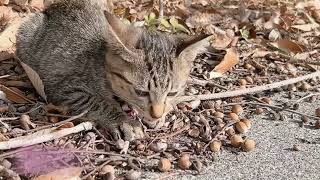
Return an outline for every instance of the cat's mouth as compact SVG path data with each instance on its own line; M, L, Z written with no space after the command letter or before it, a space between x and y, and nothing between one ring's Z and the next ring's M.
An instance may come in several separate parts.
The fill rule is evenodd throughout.
M131 106L127 104L124 104L122 108L127 114L130 118L135 119L138 117L142 117L144 120L145 121L153 123L157 122L163 118L164 117L158 118L154 118L149 115L145 112L139 108Z

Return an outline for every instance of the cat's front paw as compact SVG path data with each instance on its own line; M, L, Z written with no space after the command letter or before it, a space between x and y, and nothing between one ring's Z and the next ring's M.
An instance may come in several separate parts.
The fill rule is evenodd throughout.
M125 115L124 117L120 118L115 121L111 122L110 123L107 127L108 127L108 130L111 134L115 140L122 139L126 140L127 141L132 141L136 139L144 138L144 132L142 127L139 121L133 120L128 119Z

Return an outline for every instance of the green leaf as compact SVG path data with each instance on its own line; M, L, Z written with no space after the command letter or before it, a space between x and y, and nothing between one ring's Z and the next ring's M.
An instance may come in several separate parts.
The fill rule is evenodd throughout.
M162 18L160 22L161 24L162 25L166 28L168 29L172 27L171 26L169 22L167 21L169 20L167 20L163 18L163 20Z
M169 21L172 26L174 31L180 31L185 32L189 34L190 34L190 31L185 27L181 24L179 24L178 20L176 18L172 17Z
M247 42L250 37L250 33L248 29L242 28L241 30L240 28L240 33L243 38L244 38Z

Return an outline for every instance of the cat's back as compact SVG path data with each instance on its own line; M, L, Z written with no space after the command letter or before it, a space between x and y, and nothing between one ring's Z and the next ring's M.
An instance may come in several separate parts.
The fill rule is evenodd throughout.
M86 52L99 51L102 47L106 25L106 21L104 17L103 10L104 5L102 0L60 0L46 9L43 13L38 13L30 15L22 24L18 32L17 39L17 56L23 61L37 69L37 66L41 66L42 63L47 64L47 61L59 63L66 63L81 59L79 56L84 56Z

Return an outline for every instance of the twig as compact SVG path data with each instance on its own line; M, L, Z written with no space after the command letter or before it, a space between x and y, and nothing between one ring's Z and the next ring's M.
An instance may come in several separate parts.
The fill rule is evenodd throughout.
M16 138L11 139L8 141L0 142L0 150L6 150L14 148L23 147L24 147L41 143L49 141L60 138L65 136L83 131L91 130L93 126L91 122L85 122L71 128L68 128L56 131L52 131L46 134L40 134L39 132L25 136L23 136Z
M296 83L304 80L309 79L320 76L320 71L316 71L316 72L299 77L286 80L282 81L255 87L246 89L243 89L225 92L202 95L188 96L183 96L177 99L178 102L188 101L192 101L197 99L202 100L218 99L223 98L239 96L249 94L253 94L259 92L268 90Z
M184 131L189 129L190 127L189 123L188 125L185 126L177 131L174 132L170 134L158 137L157 137L153 140L160 139L164 139L172 137L177 135L183 132Z
M164 7L163 4L163 0L159 0L159 20L161 21L164 15L164 9L163 11Z
M147 156L146 157L147 159L151 159L157 156L160 156L161 153L157 153Z
M303 97L297 100L296 100L294 104L296 104L306 99L311 97L320 95L320 93L313 93L315 94L310 94Z
M4 76L0 76L0 79L7 78L11 76L12 75L2 75Z
M3 117L5 118L0 118L0 121L7 121L16 120L20 118L18 117Z
M193 77L192 77L190 78L189 78L187 82L191 84L194 84L204 86L214 86L224 90L228 90L229 89L223 86L213 82L213 81L204 80Z
M106 142L111 145L115 145L115 143L107 139L99 130L94 127L93 126L93 130Z
M315 119L316 120L320 120L320 117L312 116L313 115L308 115L304 113L299 112L294 110L289 109L285 109L282 107L277 106L273 105L265 104L265 103L249 102L241 102L241 104L245 104L256 105L263 106L273 109L281 110L282 111L286 111L291 113L296 114L303 116L304 116ZM231 103L224 106L232 106L240 103Z

